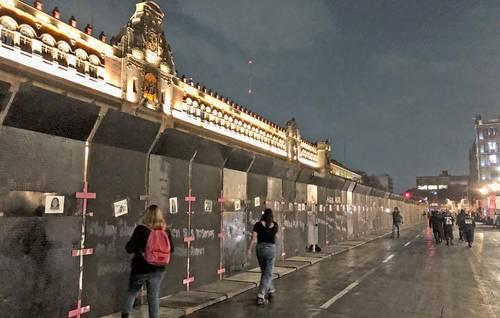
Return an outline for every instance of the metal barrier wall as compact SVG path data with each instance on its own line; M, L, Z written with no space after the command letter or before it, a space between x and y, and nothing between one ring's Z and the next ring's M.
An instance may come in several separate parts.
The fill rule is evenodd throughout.
M344 240L391 228L391 216L385 211L397 206L402 209L406 225L419 222L422 208L397 196L363 186L331 175L323 176L307 168L240 149L230 147L172 129L161 132L159 125L112 109L104 108L28 85L21 85L17 94L11 94L0 84L3 111L7 100L11 102L0 130L0 266L0 274L4 278L0 292L0 312L9 312L12 317L62 317L75 310L95 317L117 311L127 284L131 256L125 253L125 245L148 204L158 204L163 211L172 232L176 250L162 286L162 296L211 282L256 265L255 257L248 262L245 255L254 223L259 220L265 207L273 208L280 230L277 252L280 259L305 254L308 245L317 244L322 247ZM65 204L60 214L46 213L46 196L60 196Z

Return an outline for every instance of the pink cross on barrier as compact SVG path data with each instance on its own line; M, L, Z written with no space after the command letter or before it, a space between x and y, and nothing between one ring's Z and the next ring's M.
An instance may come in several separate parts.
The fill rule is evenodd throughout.
M84 182L84 187L83 192L77 192L76 194L76 198L79 199L83 199L83 209L82 214L86 214L87 212L87 200L90 199L96 199L96 193L92 193L88 192L88 182Z
M188 286L192 283L194 282L194 277L189 277L183 280L183 284Z
M75 317L80 318L82 314L84 314L90 312L90 306L81 307L81 300L78 300L77 304L77 308L69 312L68 315L69 318Z
M86 249L76 249L72 250L72 256L75 257L80 256L84 256L93 254L93 248L88 248Z
M221 281L223 279L223 275L226 271L226 269L222 267L219 269L218 269L217 273L219 276Z

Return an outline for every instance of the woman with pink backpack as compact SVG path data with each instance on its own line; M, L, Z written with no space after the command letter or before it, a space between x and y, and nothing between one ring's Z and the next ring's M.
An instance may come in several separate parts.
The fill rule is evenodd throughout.
M135 299L142 286L145 284L147 288L147 294L150 318L158 318L159 308L159 294L161 282L165 271L166 266L170 260L170 256L174 251L171 234L163 217L162 212L157 205L150 205L146 210L143 219L143 224L137 226L134 231L130 240L126 246L127 253L134 253L131 266L131 271L126 300L122 312L122 318L128 318L131 311L132 311Z

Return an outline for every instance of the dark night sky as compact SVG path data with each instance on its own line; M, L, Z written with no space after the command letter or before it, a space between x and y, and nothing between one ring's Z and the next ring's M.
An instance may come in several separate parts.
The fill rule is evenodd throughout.
M350 0L158 0L167 14L165 28L178 71L280 124L295 116L304 137L310 140L329 139L333 144L333 158L344 161L344 141L347 146L347 166L374 174L387 173L393 176L397 192L414 186L416 175L434 175L445 169L454 174L467 174L469 148L472 142L473 116L480 113L484 116L496 116L500 91L500 1L430 0L366 0L362 1ZM96 34L103 30L109 35L116 34L132 14L135 0L44 0L47 11L58 5L66 21L72 13L76 15L81 26L94 20ZM254 94L247 93L251 76ZM250 59L256 61L251 68L246 62Z

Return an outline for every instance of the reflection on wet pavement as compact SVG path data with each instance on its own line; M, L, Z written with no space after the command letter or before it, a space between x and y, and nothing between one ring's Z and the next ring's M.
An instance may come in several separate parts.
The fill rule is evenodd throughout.
M255 290L247 292L229 300L197 312L190 317L319 317L356 318L360 317L375 318L379 317L390 318L442 317L459 318L489 318L500 317L500 256L498 248L500 241L500 233L487 226L478 225L473 249L468 249L465 244L456 240L454 246L434 245L432 232L427 228L414 228L403 232L400 239L379 239L296 272L275 281L278 292L274 302L260 307L255 306ZM347 292L326 309L319 309L324 304L357 280L359 284ZM382 262L394 254L386 263ZM416 237L420 233L425 234Z

